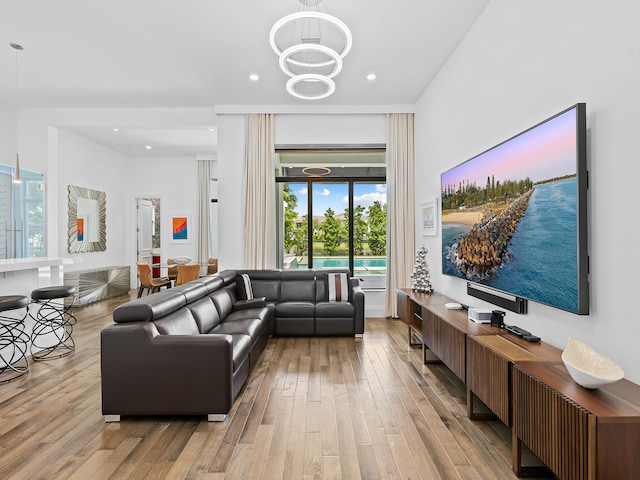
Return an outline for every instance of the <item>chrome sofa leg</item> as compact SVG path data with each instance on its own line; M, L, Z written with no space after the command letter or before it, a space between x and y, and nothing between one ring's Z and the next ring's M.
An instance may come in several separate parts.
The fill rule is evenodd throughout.
M364 334L355 334L355 336L354 334L355 338L363 338L364 336Z
M227 414L208 414L207 417L207 421L210 422L222 422L226 421L227 417Z
M107 423L118 422L120 422L121 418L121 416L119 415L106 415L104 416L106 424Z

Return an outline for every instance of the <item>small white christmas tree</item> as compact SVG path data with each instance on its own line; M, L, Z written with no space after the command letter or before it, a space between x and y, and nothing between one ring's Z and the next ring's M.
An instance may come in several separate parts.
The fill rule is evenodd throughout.
M412 281L411 289L416 292L429 293L433 291L433 288L431 283L429 270L426 259L427 250L422 244L418 250L417 249L415 264L411 275Z

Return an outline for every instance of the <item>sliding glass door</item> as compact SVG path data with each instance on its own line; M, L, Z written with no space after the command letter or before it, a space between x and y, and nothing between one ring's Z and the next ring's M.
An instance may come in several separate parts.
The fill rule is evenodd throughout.
M386 183L349 180L335 181L311 179L304 182L282 182L279 189L282 197L281 226L282 250L281 267L287 269L314 268L349 268L358 278L366 278L368 288L384 288L384 277L386 273Z
M276 150L277 188L279 199L279 260L281 268L289 269L312 268L349 268L353 274L364 280L363 288L384 288L386 269L386 152L384 146L370 145L359 147L318 149L314 148L280 147Z

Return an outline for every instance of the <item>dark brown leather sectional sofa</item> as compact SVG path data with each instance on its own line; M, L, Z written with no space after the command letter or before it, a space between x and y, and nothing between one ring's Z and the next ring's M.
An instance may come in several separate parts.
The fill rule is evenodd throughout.
M360 335L364 333L364 295L356 279L349 278L349 299L342 302L328 302L327 273L348 273L348 269L330 270L262 270L224 271L120 305L113 312L114 323L101 331L102 410L106 421L119 421L122 415L206 415L210 421L224 421L233 403L266 345L269 336ZM250 276L254 298L248 300L241 277L244 272Z

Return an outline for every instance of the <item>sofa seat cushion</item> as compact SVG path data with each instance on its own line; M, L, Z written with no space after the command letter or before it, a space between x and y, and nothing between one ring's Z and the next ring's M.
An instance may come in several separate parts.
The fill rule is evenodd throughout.
M248 309L235 311L231 313L225 317L224 322L248 319L258 319L263 322L267 322L269 315L269 309L265 307L264 308Z
M281 318L301 318L314 317L316 306L313 302L292 301L290 302L284 302L276 305L276 317Z
M315 324L315 335L320 336L339 336L348 335L350 336L354 334L354 319L351 317L317 317Z
M315 304L310 302L293 301L276 304L276 317L275 334L279 336L313 336L315 332Z
M355 308L353 304L348 302L321 302L316 305L316 317L320 318L343 317L353 318L355 314Z
M231 334L229 335L239 334L250 335L252 342L252 346L259 339L266 325L261 320L254 318L247 318L245 319L239 319L232 321L225 321L211 330L211 333L220 334Z
M232 357L233 364L233 368L234 372L238 369L249 356L253 342L250 336L243 334L231 334L233 346Z

